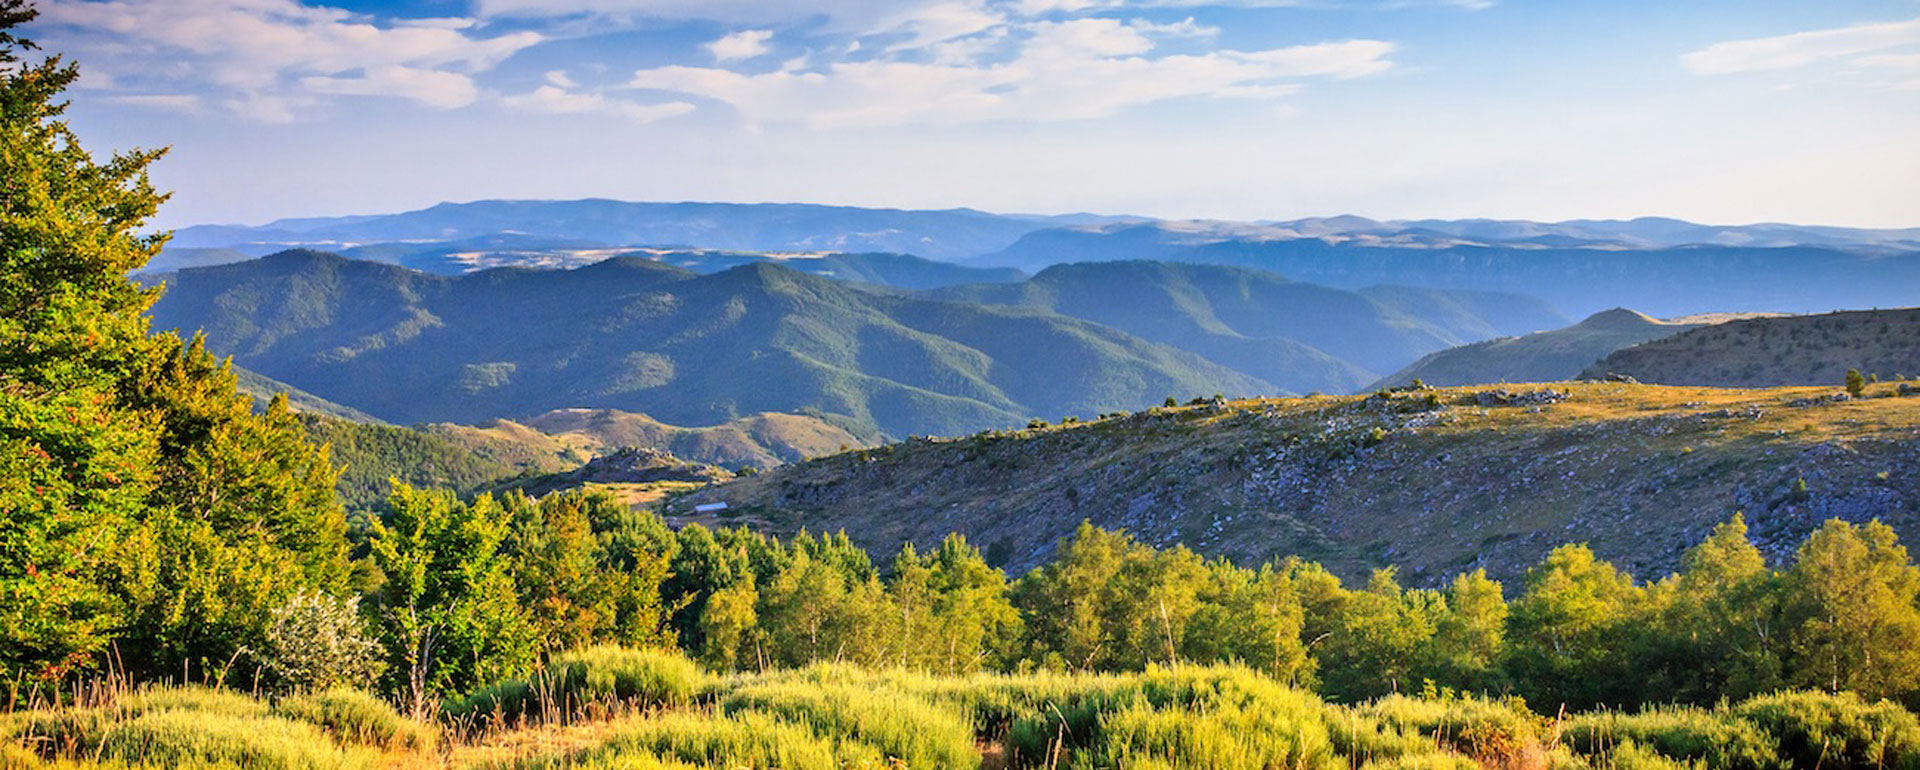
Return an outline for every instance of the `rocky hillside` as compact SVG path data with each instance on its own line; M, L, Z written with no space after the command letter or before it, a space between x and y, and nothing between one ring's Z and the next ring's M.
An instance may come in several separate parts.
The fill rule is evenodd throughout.
M1842 383L1849 368L1882 378L1920 377L1920 307L1890 310L1849 311L1817 315L1744 319L1700 329L1620 350L1588 368L1588 377L1617 373L1650 383L1736 387L1756 387Z
M1570 327L1472 343L1428 354L1411 365L1368 386L1367 390L1405 386L1417 380L1436 387L1496 383L1552 382L1572 379L1612 351L1697 328L1699 324L1660 320L1622 307L1600 312Z
M1834 388L1732 390L1586 382L1511 391L1487 387L1405 391L1379 396L1252 400L1156 409L1089 422L936 441L921 440L835 455L703 490L673 503L669 513L683 515L699 502L727 501L729 520L778 531L845 529L857 542L885 554L906 540L930 545L950 530L962 532L1016 572L1034 566L1082 519L1129 530L1154 545L1184 543L1206 554L1253 561L1298 553L1354 578L1377 566L1400 564L1404 580L1430 585L1475 566L1511 580L1561 542L1588 541L1601 556L1649 577L1665 572L1716 523L1744 510L1756 539L1771 557L1782 558L1812 528L1829 517L1886 520L1907 537L1920 536L1920 397L1899 396L1893 384L1874 385L1865 399L1848 400Z

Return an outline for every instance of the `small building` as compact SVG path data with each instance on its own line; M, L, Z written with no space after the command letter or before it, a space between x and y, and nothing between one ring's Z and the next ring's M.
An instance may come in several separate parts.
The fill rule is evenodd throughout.
M729 505L725 502L716 502L712 503L697 504L694 508L695 513L714 513L726 510Z

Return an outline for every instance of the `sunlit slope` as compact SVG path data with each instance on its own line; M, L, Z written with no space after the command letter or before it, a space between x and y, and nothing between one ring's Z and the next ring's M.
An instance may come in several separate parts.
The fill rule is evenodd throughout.
M1510 580L1560 542L1590 541L1600 555L1648 577L1665 571L1715 523L1743 510L1762 549L1777 559L1825 518L1884 519L1907 535L1920 523L1920 397L1895 397L1896 384L1875 384L1865 400L1831 401L1838 388L1732 390L1590 383L1405 391L1386 397L1334 397L1243 401L1149 411L1090 423L892 445L798 464L692 496L684 504L725 499L740 522L756 522L776 531L846 529L858 542L885 554L905 540L931 544L952 529L1004 555L1015 571L1035 565L1080 521L1130 530L1152 544L1184 543L1205 553L1248 561L1298 553L1354 577L1375 566L1401 565L1405 579L1421 584L1481 565Z

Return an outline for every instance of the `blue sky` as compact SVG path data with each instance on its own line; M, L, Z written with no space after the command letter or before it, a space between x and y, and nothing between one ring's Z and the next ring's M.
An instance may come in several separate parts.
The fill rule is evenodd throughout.
M1920 226L1920 0L1748 0L1560 2L1545 0L97 0L44 0L32 35L83 63L72 119L92 149L171 146L155 180L176 193L160 224L257 223L279 217L384 212L487 197L820 202L883 206L1262 219L1353 213L1382 218L1487 217L1550 219L1663 215L1719 223L1777 221L1874 226Z

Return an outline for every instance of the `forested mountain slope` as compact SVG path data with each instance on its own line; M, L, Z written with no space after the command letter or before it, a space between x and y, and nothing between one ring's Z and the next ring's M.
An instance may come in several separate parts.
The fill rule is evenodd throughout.
M1757 390L1687 389L1613 383L1577 383L1520 393L1484 388L1409 391L1391 395L1246 401L1153 410L1090 423L893 445L796 464L695 495L684 503L727 501L737 519L781 532L841 530L876 553L889 553L905 540L928 545L954 530L1002 555L1016 573L1036 564L1081 520L1131 531L1149 543L1183 545L1249 563L1296 553L1357 579L1373 568L1398 564L1408 582L1425 585L1476 566L1510 580L1559 543L1588 541L1600 555L1648 578L1662 574L1713 525L1743 510L1763 551L1778 559L1825 518L1883 519L1907 535L1920 525L1920 397L1896 397L1894 385L1873 385L1866 400L1829 402L1836 388Z
M1880 378L1920 376L1920 308L1852 311L1805 316L1742 319L1621 349L1586 369L1589 377L1618 372L1649 383L1743 387L1842 383L1849 368Z
M392 422L473 422L573 407L612 408L645 413L672 424L703 426L758 412L813 409L893 434L951 434L1021 423L1036 415L1089 414L1154 404L1169 395L1273 393L1273 385L1186 353L1092 323L1042 311L963 304L860 289L765 262L705 276L647 259L615 259L572 270L496 269L452 278L310 251L291 251L250 262L178 272L154 312L157 328L205 329L210 348L255 371Z
M1152 341L1178 346L1295 392L1352 392L1372 378L1426 353L1486 337L1523 333L1564 323L1564 318L1540 301L1519 295L1388 287L1351 291L1291 281L1278 275L1248 268L1144 261L1057 264L1023 283L949 287L932 293L936 297L1044 309L1106 324Z

